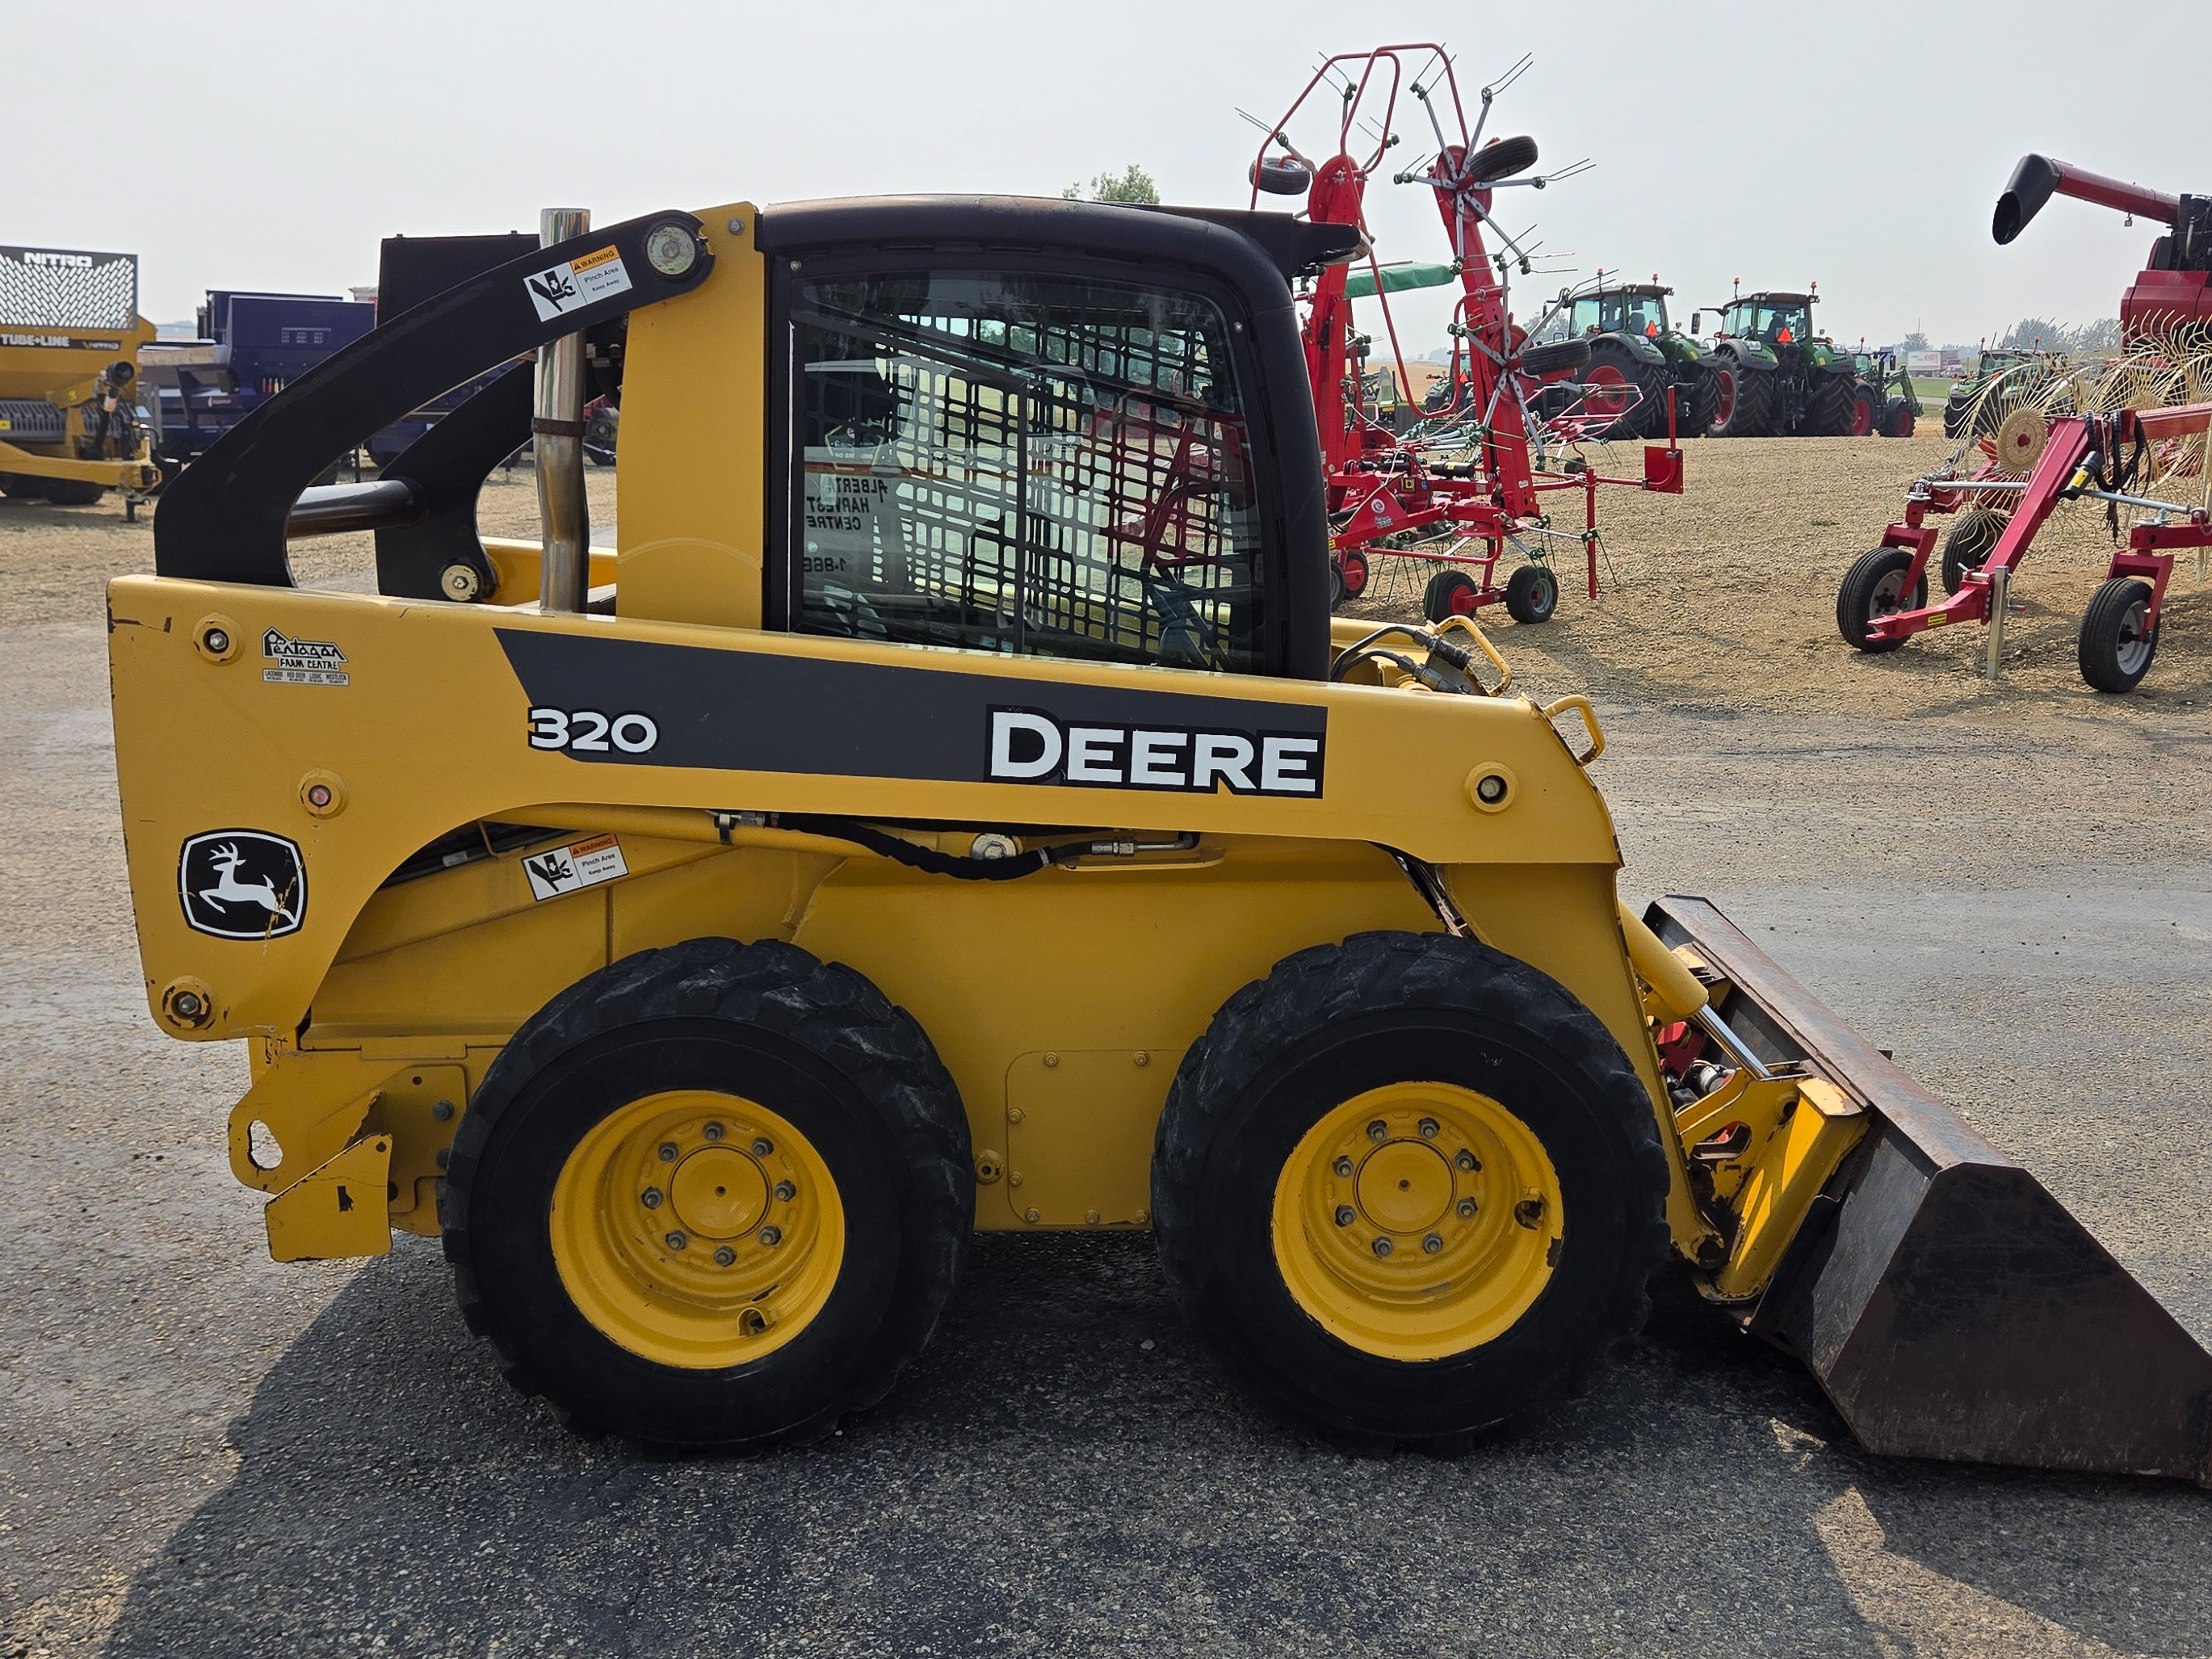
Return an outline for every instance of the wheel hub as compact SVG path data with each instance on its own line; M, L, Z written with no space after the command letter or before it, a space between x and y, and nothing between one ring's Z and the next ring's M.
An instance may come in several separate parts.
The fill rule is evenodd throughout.
M1533 1303L1550 1278L1564 1235L1559 1182L1540 1141L1498 1101L1453 1084L1405 1083L1367 1091L1327 1112L1300 1140L1279 1176L1273 1229L1276 1259L1290 1293L1322 1325L1355 1346L1393 1358L1430 1359L1463 1351L1501 1334Z
M711 1146L692 1153L680 1164L670 1182L670 1196L678 1226L708 1239L728 1239L751 1231L768 1207L770 1188L767 1176L752 1157L726 1146Z
M610 1340L658 1363L696 1369L723 1368L757 1358L795 1336L828 1301L842 1264L845 1238L842 1204L825 1162L797 1127L766 1108L729 1093L680 1090L641 1097L614 1109L578 1142L556 1179L550 1229L556 1267L579 1311Z

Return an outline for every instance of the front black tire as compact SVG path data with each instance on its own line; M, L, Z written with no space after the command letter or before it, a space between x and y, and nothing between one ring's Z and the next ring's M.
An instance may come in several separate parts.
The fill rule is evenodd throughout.
M2094 595L2082 620L2078 641L2078 663L2082 679L2095 690L2117 694L2132 692L2147 673L2156 649L2160 628L2147 620L2154 592L2150 584L2135 578L2116 578L2102 583Z
M1947 592L1955 594L1964 586L1966 572L1980 568L1995 550L2009 520L2009 513L1989 508L1972 508L1961 514L1945 537L1941 556L1942 579Z
M1883 436L1894 439L1911 438L1916 434L1917 419L1911 404L1900 396L1889 400L1883 414L1880 429Z
M1284 1419L1370 1451L1404 1443L1463 1444L1467 1434L1578 1393L1613 1346L1639 1329L1648 1310L1647 1281L1668 1258L1667 1173L1650 1098L1609 1031L1564 988L1529 966L1468 938L1373 932L1298 952L1229 1000L1181 1065L1157 1132L1152 1186L1156 1231L1167 1283L1182 1313L1250 1389ZM1346 1106L1407 1082L1480 1096L1505 1111L1540 1142L1558 1176L1559 1228L1541 1291L1501 1330L1472 1345L1414 1360L1326 1326L1298 1298L1278 1231L1279 1186L1319 1127Z
M1856 649L1873 655L1896 650L1904 641L1873 638L1868 629L1876 617L1925 606L1928 584L1924 569L1908 602L1903 596L1904 582L1912 562L1912 555L1901 549L1880 547L1860 556L1848 570L1839 588L1837 604L1837 623L1842 637Z
M1554 615L1559 596L1557 577L1547 567L1525 564L1513 572L1507 583L1505 605L1509 613L1517 623L1534 624L1547 622Z
M665 1448L748 1449L814 1439L882 1397L928 1340L960 1275L973 1223L973 1176L966 1121L955 1086L920 1027L858 973L787 944L703 938L626 957L565 990L519 1030L495 1061L460 1123L440 1201L445 1248L469 1328L493 1341L516 1389L547 1395L572 1423ZM843 1239L824 1300L762 1357L711 1368L650 1357L599 1328L571 1293L556 1259L554 1199L564 1167L601 1126L671 1091L738 1097L793 1125L825 1166L842 1217ZM681 1193L672 1175L665 1212L653 1196L649 1226L676 1224ZM695 1258L713 1242L694 1228Z
M1595 434L1601 441L1626 441L1644 438L1653 430L1656 413L1659 428L1663 430L1663 413L1655 400L1662 396L1666 378L1663 368L1644 364L1623 340L1610 335L1591 339L1589 362L1581 374L1583 383L1618 389L1584 394L1583 408L1597 417L1613 412L1616 418Z

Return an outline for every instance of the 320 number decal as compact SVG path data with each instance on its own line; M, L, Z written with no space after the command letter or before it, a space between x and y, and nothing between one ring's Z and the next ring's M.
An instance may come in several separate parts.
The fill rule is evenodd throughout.
M529 712L531 747L574 753L606 753L615 750L629 755L648 752L657 744L659 733L656 723L642 713L630 712L612 715L590 709L564 710L550 708L532 708Z

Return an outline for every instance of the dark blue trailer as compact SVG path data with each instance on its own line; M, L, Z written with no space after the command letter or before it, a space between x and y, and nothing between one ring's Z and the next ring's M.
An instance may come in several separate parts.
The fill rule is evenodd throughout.
M377 314L374 303L336 296L211 290L198 313L198 340L155 342L141 351L141 377L155 431L155 452L166 480L288 383L369 332Z

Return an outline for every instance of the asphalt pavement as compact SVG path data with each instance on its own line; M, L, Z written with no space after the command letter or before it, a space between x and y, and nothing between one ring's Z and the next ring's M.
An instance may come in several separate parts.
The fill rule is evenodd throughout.
M144 1014L123 878L98 629L0 625L0 1655L1333 1654L2212 1654L2212 1494L2180 1483L1884 1461L1861 1452L1806 1372L1677 1296L1589 1395L1492 1437L1463 1458L1352 1459L1275 1426L1229 1388L1168 1303L1146 1239L985 1237L936 1342L884 1407L816 1448L756 1459L657 1461L564 1434L541 1405L512 1395L460 1323L435 1243L401 1236L388 1259L299 1267L267 1260L258 1200L228 1175L222 1127L246 1077L239 1047L173 1043ZM2075 745L1959 720L1916 724L1885 744L1844 723L1605 708L1615 748L1598 766L1622 829L1629 892L1703 891L1862 1030L2043 1177L2202 1340L2212 1339L2212 849L2188 812L2160 817L2148 769L2182 769L2202 793L2206 748L2126 735Z

